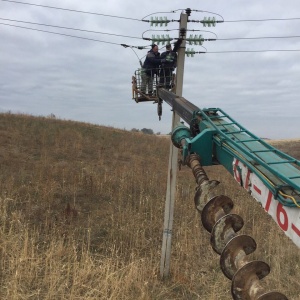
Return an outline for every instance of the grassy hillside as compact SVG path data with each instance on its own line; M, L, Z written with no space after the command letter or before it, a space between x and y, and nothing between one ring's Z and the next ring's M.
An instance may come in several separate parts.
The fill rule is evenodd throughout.
M189 299L222 300L231 299L230 287L231 283L220 270L219 257L211 248L208 234L203 228L193 204L195 181L190 169L185 167L179 172L176 199L173 232L171 266L171 278L164 281L160 280L159 269L162 238L169 144L169 140L152 136L82 123L0 113L0 299ZM271 265L271 274L264 279L263 283L267 290L279 290L291 299L299 299L300 252L281 231L255 200L246 193L221 166L206 168L209 179L221 180L223 192L234 200L236 212L243 217L245 225L241 232L252 236L259 246L251 258L264 260ZM281 148L294 151L292 155L300 157L299 147L286 143Z

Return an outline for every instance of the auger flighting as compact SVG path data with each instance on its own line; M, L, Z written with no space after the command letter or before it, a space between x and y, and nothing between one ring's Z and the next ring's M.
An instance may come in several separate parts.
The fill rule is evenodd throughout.
M239 215L231 213L234 205L232 200L228 197L224 195L217 195L213 196L215 188L218 186L219 182L208 178L200 163L200 157L196 154L192 154L187 157L186 163L191 168L197 183L196 193L194 198L195 206L201 217L202 224L207 231L211 233L210 243L215 252L220 255L220 262L221 268L224 274L228 279L232 280L231 291L233 299L252 300L287 300L286 296L277 291L266 292L259 281L269 274L270 268L268 264L262 261L249 261L246 256L256 251L256 243L254 239L247 235L237 235L237 232L241 230L244 224L243 220Z

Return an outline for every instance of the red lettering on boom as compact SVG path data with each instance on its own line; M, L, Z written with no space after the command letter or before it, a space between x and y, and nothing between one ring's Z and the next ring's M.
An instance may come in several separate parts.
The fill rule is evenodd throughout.
M267 200L265 208L265 209L268 213L270 207L272 198L272 194L271 191L269 191Z
M292 223L292 228L296 234L300 237L300 230L293 224Z
M276 214L277 218L278 225L285 231L287 231L288 227L288 217L286 212L281 203L278 203L277 210ZM280 218L280 214L282 214L283 218L283 223Z
M259 194L261 195L261 190L255 185L253 185L254 190Z

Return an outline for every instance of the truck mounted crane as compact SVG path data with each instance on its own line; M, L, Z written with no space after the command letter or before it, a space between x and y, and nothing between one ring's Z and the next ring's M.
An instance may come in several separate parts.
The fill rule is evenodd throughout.
M149 96L140 92L139 87L141 80L139 76L140 72L136 71L132 78L133 98L137 103L151 101L157 105L159 118L162 113L162 103L164 102L171 106L173 112L177 113L184 122L180 122L172 131L171 138L173 145L180 149L181 163L190 167L195 177L197 185L194 201L196 208L200 214L204 228L211 233L211 246L220 256L220 265L225 276L232 280L231 292L234 299L281 300L288 298L278 291L266 292L259 281L271 272L269 265L262 261L247 261L247 255L254 252L256 248L256 243L253 238L247 235L238 235L237 233L243 226L243 219L238 215L230 213L233 207L233 201L225 195L214 195L213 190L220 182L208 179L203 166L223 165L241 186L245 188L262 206L289 238L300 248L300 161L280 151L250 132L236 121L220 108L207 108L201 109L183 97L178 96L173 92L154 83L156 94Z
M168 275L172 233L173 209L176 181L176 168L178 149L180 149L180 163L191 168L197 184L194 199L195 207L200 215L203 227L211 234L210 243L214 251L220 255L220 263L221 269L225 276L232 281L231 286L231 292L233 299L252 300L284 300L289 299L283 294L276 291L266 291L260 281L270 273L270 266L262 260L249 260L247 256L256 250L256 242L252 237L238 233L244 225L244 220L239 215L232 213L234 204L231 198L218 192L219 181L209 179L203 167L217 165L222 165L245 190L255 198L296 246L300 248L300 161L282 152L268 144L264 139L257 137L236 121L227 113L220 108L211 107L201 109L183 97L182 92L184 61L185 56L194 55L195 51L186 49L186 41L190 44L201 45L204 39L197 36L186 38L187 22L199 22L209 27L224 21L210 18L201 21L189 20L192 10L188 8L180 14L179 36L174 44L173 51L178 53L176 76L169 85L169 79L164 81L162 70L152 70L151 86L148 86L148 94L145 88L145 71L143 67L137 70L132 77L132 97L136 103L145 102L152 102L157 105L157 112L160 120L162 115L162 104L166 103L171 106L173 113L170 154L162 253L161 262L161 276ZM171 22L171 20L151 19L151 25ZM153 37L152 41L165 42L164 38Z

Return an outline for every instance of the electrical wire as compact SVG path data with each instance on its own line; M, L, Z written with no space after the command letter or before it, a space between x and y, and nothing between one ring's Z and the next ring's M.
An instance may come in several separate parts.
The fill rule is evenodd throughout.
M212 51L206 52L204 53L211 54L215 54L232 53L249 53L254 52L252 53L259 52L299 52L300 50L300 49L276 49L272 50L241 50L223 51ZM198 53L202 53L204 52L200 52Z
M153 32L162 31L166 32L173 31L178 31L181 29L151 29L144 31L142 34L143 39L147 40L151 40L147 38L144 38L144 34L147 32ZM198 32L205 32L213 34L217 37L217 36L214 32L207 30L203 30L191 29L187 29L187 31ZM174 38L175 39L179 39L178 38ZM170 40L173 40L173 38L172 39Z
M77 36L66 34L49 31L22 26L10 24L2 23L0 21L0 25L8 26L13 27L25 29L35 31L43 32L53 34L70 37L75 38L92 41L103 43L116 45L120 45L126 48L129 47L135 48L140 50L145 49L151 45L141 46L134 46L130 45L111 42L95 39ZM194 54L201 54L205 53L208 54L215 54L236 53L248 53L255 52L253 53L264 52L299 52L300 50L300 49L277 49L275 50L239 50L219 51L212 51L206 52L200 51L198 52L194 52Z
M125 48L130 47L136 48L140 50L143 49L144 49L148 46L135 46L123 44L116 43L112 42L104 41L96 39L89 38L77 36L66 34L54 32L38 29L21 26L9 24L3 23L0 22L0 25L2 25L14 27L30 30L42 32L59 35L64 36L81 39L92 41L109 44L118 45L125 47Z
M224 23L235 22L259 22L276 21L287 21L300 20L299 16L294 18L278 18L262 19L256 19L240 20L224 20Z
M92 12L77 10L58 7L31 3L24 2L11 0L2 0L0 1L6 2L20 4L33 6L47 8L61 10L73 12L82 13L107 17L123 19L129 20L140 21L144 22L149 20L142 20L148 16L153 15L151 14L150 14L146 16L141 19L127 17L111 15ZM300 20L300 17L294 17L292 18L278 18L260 19L256 19L234 20L225 20L219 21L223 23L238 22L257 22L278 21L289 21ZM182 10L186 10L184 9L179 9L168 12L155 12L158 13L174 13L177 11ZM191 11L201 12L205 12L218 15L218 14L212 12L206 11L197 10L193 10ZM219 16L223 18L220 14Z
M272 52L299 52L300 50L300 49L271 49L269 50L240 50L216 51L205 51L207 52L201 51L193 51L190 53L187 54L222 54L239 53L255 53Z
M192 29L187 29L187 33L188 31L197 32L205 32L213 34L217 37L217 36L218 35L213 32L208 30L204 30Z
M142 39L147 40L152 40L152 38L148 38L144 37L144 34L147 32L154 32L161 31L159 32L163 31L166 32L173 31L177 31L180 29L160 29L162 30L156 29L157 30L153 29L151 29L144 31L142 34ZM174 40L175 39L171 38L170 41Z
M152 39L143 37L144 33L148 32L149 31L153 32L154 31L167 31L165 32L173 31L177 31L180 29L171 29L151 30L147 30L142 33L142 38L140 37L131 36L118 34L109 33L105 32L95 31L84 29L69 27L54 25L49 25L49 24L33 22L20 20L3 18L0 18L0 20L16 22L35 25L50 27L64 29L77 31L93 33L106 35L124 37L136 39L150 40ZM246 37L220 38L214 39L214 41L218 41L237 40L245 40L266 39L283 39L296 38L300 38L300 36L295 35L297 36L275 36L269 37L271 36L261 37ZM211 33L215 35L217 35L211 31L190 29L192 30L187 30L190 31L194 31L192 32L198 31Z
M219 14L209 11L200 10L192 9L191 8L190 12L194 11L195 12L207 13L212 14L219 16L223 19L222 21L217 21L217 22L221 23L219 22L224 22L224 20L223 16ZM176 10L171 11L173 12L182 11L186 11L189 9L178 9Z
M15 25L4 23L0 23L2 25L25 29L30 30L48 33L64 36L75 38L82 39L109 44L120 45L124 47L131 47L136 48L140 50L145 49L149 46L133 46L124 44L116 43L89 38L60 33L54 32L22 26ZM118 36L132 38L147 40L152 40L149 38L142 38L130 36L114 34L95 31L59 26L40 23L30 22L11 19L0 18L0 20L4 20L31 24L52 27L64 29L74 30L78 31L96 33L101 34L105 34L113 36ZM272 50L239 50L217 51L205 51L194 52L194 54L201 54L205 53L208 54L214 54L237 53L243 53L274 52L299 52L299 49L274 49ZM240 40L267 39L277 38L281 39L286 38L300 38L300 36L283 36L279 37L259 37L241 38L207 39L207 41L214 40L212 41Z
M162 14L175 13L175 11L172 11L168 12L155 12L147 15L142 18L141 20L144 21L148 22L148 20L144 20L145 18L155 14ZM170 22L171 22L171 20L167 20ZM173 19L172 21L174 21Z
M13 3L20 4L28 5L33 6L47 8L59 10L61 10L73 12L88 14L102 16L114 18L124 19L138 21L143 21L139 19L126 17L118 16L104 14L92 12L83 11L79 10L70 9L57 7L44 5L30 3L17 1L9 0L1 0L1 1Z
M24 21L12 19L0 18L0 20L17 22L22 23L30 24L35 25L51 27L71 30L84 32L95 33L99 34L115 36L131 38L136 39L143 39L139 37L137 37L124 35L108 33L96 31L87 30L83 29L68 27L53 25L46 24L42 23L38 23L34 22ZM145 37L144 39L146 39Z
M212 14L220 16L223 20L221 21L217 21L220 22L224 22L224 19L222 15L212 12L208 11L196 10L191 10L194 11L199 12L203 13L203 12Z
M217 38L216 41L221 40L219 41L234 40L246 40L263 39L281 39L296 38L300 38L300 36L270 36L272 37L269 36L265 37L247 37L241 38L243 37L231 38Z
M142 64L141 60L137 54L132 47L129 48L133 51L137 58L139 62L139 63L141 66L142 68Z

